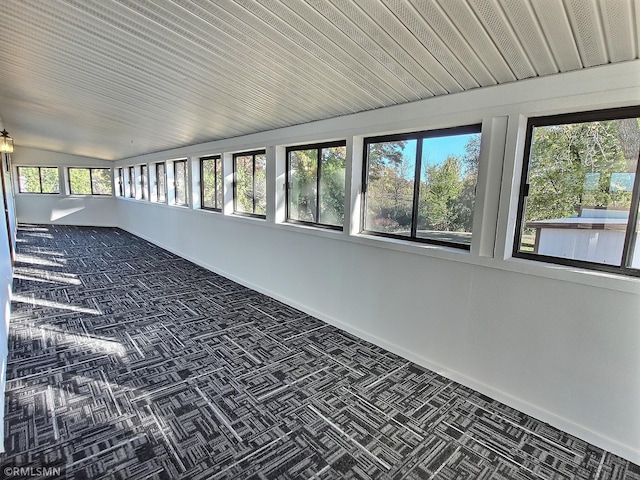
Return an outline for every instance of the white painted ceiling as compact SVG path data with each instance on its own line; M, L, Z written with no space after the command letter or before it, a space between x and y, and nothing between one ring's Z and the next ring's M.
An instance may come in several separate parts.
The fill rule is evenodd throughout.
M638 58L639 46L640 0L153 0L1 0L0 5L0 116L17 145L114 160L145 153L276 128L497 84Z

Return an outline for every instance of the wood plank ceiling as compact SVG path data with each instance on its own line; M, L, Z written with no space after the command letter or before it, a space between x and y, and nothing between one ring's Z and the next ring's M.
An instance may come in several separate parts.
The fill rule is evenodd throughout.
M639 42L640 0L152 0L3 0L0 5L0 117L18 145L114 160L144 153L292 125L466 90L638 58Z

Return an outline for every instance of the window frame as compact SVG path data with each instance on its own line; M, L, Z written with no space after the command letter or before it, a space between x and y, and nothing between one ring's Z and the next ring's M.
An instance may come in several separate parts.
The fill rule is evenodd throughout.
M140 164L140 176L141 196L141 200L149 201L148 184L148 164Z
M117 167L116 170L116 176L118 184L118 196L124 198L125 196L124 168L122 167Z
M200 157L200 209L218 212L222 212L223 205L218 206L218 193L220 188L223 193L222 203L224 204L224 177L222 177L221 185L218 185L217 176L218 178L218 161L220 164L220 173L223 169L223 161L222 156L218 154L219 155L212 155ZM214 191L215 207L211 207L205 206L205 201L204 194L205 190L204 183L204 161L214 161Z
M322 162L322 150L335 147L344 147L346 151L346 140L340 141L328 142L317 144L312 144L291 146L286 148L285 197L285 222L293 224L299 224L340 231L344 231L344 219L342 225L336 225L321 223L320 221L314 222L295 219L290 218L290 207L292 183L291 174L291 160L290 153L303 150L317 150L316 181L316 207L315 218L320 218L320 205L322 178L321 168ZM346 195L346 174L345 177L345 185L343 185ZM345 159L345 171L346 169L346 157ZM346 208L346 197L344 207Z
M479 134L481 139L481 149L482 147L482 123L405 133L367 137L363 138L363 153L362 186L361 190L362 200L360 223L361 227L360 234L403 240L408 242L434 245L470 251L472 242L466 243L452 242L416 236L420 197L419 193L422 163L422 145L424 139L469 134ZM368 201L368 186L369 162L368 148L369 144L395 141L416 140L416 155L413 181L412 216L412 225L410 235L399 235L392 233L366 230L366 217ZM474 203L474 215L475 213L475 201Z
M172 206L189 207L189 180L187 159L180 159L172 161L173 167L173 173L174 193ZM185 202L183 203L178 203L177 198L178 187L178 183L176 177L176 164L184 164L185 180L184 190Z
M59 167L38 166L22 165L17 167L18 193L25 194L50 195L60 195L60 171ZM40 192L30 192L22 191L21 187L20 174L20 168L37 168L38 170ZM41 168L50 169L56 169L58 172L58 192L43 192L42 183L42 175Z
M529 117L527 122L517 206L517 214L513 240L512 257L527 260L611 273L621 274L640 278L640 268L634 268L627 266L632 259L634 247L640 233L635 235L640 201L640 153L637 165L632 189L631 202L622 251L620 265L615 265L520 251L520 247L523 229L525 199L529 192L529 183L530 157L534 128L564 124L603 121L609 121L628 118L640 118L640 107L634 106L599 110L595 110L536 117Z
M266 219L266 214L261 214L255 213L256 209L255 189L256 157L258 155L265 155L265 161L266 159L266 149L259 150L255 150L235 153L233 155L233 211L234 215L251 217L255 218ZM237 188L238 184L237 173L237 157L252 156L252 199L253 201L252 212L240 212L237 208ZM265 164L265 174L266 172L266 162ZM265 212L266 210L266 204L265 206Z
M136 198L136 192L135 171L135 166L128 166L129 182L129 193L128 197L134 199Z
M112 177L112 169L108 167L67 167L69 191L70 195L88 195L104 197L110 196L114 196L113 186L111 183L111 193L95 193L94 189L93 172L95 170L107 170L109 179L113 178ZM91 194L75 193L73 192L71 178L71 170L89 170L89 175L91 190Z
M155 203L168 204L167 183L167 171L166 164L163 160L162 162L157 162L154 164L155 170ZM159 193L159 182L158 180L161 176L163 179L163 200L160 200ZM163 172L159 177L158 170L161 165Z

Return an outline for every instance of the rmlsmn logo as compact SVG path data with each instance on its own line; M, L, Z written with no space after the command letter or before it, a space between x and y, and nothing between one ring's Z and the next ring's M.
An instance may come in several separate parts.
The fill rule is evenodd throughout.
M16 476L17 477L30 477L28 476L37 477L60 476L61 472L61 467L5 467L3 470L4 475L8 477Z

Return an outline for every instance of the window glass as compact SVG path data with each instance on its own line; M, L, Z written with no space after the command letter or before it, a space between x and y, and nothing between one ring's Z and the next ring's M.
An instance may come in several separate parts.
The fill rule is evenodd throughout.
M365 202L364 231L393 237L410 238L427 242L470 249L480 144L480 125L467 127L375 138L365 140L365 150L367 161L365 184Z
M59 183L59 171L57 167L40 167L41 184L42 188L42 193L59 193L60 184Z
M118 168L117 167L117 172L116 181L117 191L119 196L122 197L125 195L124 182L124 170L122 167Z
M186 160L182 160L180 161L174 161L174 171L175 193L175 205L188 205L187 191L187 187L188 181Z
M220 157L207 157L201 159L201 191L202 197L201 202L202 208L218 210L222 209L222 178L221 165L222 161Z
M131 167L128 167L129 177L129 197L132 198L136 198L136 190L135 173L135 169L133 166L129 166Z
M156 202L166 202L166 173L164 161L156 164Z
M245 213L253 213L253 156L249 155L244 155L240 156L236 156L234 160L235 173L236 177L236 187L235 191L236 195L235 208L236 212Z
M266 215L266 154L259 154L255 156L254 192L254 213L261 215Z
M417 139L382 142L372 142L367 145L368 170L367 175L365 230L375 232L392 233L396 235L410 236L412 228L412 216L416 151Z
M143 201L148 199L148 169L147 165L142 165L141 168L141 191Z
M327 225L333 225L342 227L344 223L345 189L346 146L325 147L321 151L320 178L320 185L319 194L320 202L319 223Z
M640 123L637 114L629 118L615 118L624 111L608 111L577 115L532 119L529 126L526 174L523 181L515 254L521 256L556 258L558 262L585 262L624 269L628 266L637 269L640 262L636 254L637 216L629 223L630 212L637 212L636 175L640 144Z
M246 153L234 155L234 172L235 176L234 203L235 212L254 215L264 217L266 213L266 155L263 151L254 153Z
M91 179L91 193L97 195L110 195L112 192L112 186L111 177L109 169L95 168L90 169Z
M418 211L416 237L424 238L450 242L470 244L475 200L480 146L480 133L474 133L422 139L422 154L420 178Z
M222 158L219 157L215 159L216 167L215 181L216 187L216 209L222 209L223 205L223 186L222 163Z
M113 191L112 189L111 170L108 168L87 168L72 167L68 168L70 192L71 194L92 195L111 195Z
M342 228L344 221L344 197L346 148L343 141L338 143L287 148L287 180L288 184L287 197L287 220L291 221L309 223L329 227Z
M88 195L92 194L92 189L91 180L90 169L86 168L69 168L69 174L70 190L71 194L77 194Z
M19 192L24 193L41 193L40 175L40 171L39 167L18 167L19 185Z
M301 150L291 151L289 155L290 167L290 189L289 216L290 219L316 223L319 219L317 218L318 204L317 206L318 193L317 189L318 177L318 149L311 149L309 150Z
M59 176L57 167L18 167L18 187L20 193L59 193Z

